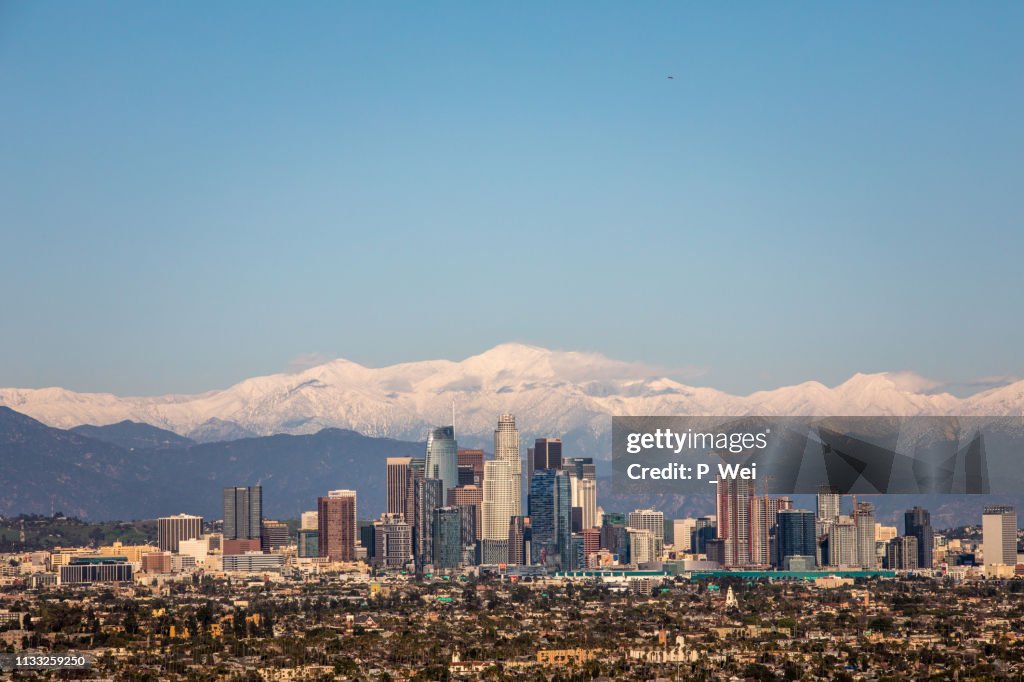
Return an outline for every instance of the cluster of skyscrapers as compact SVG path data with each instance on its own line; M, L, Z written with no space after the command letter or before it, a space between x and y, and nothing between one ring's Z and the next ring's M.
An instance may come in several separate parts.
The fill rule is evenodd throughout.
M936 537L928 510L916 506L904 514L905 533L899 537L896 528L877 524L872 504L853 498L848 514L844 513L843 497L832 488L819 489L815 510L796 509L790 497L759 494L754 480L718 479L715 515L666 521L662 511L640 508L628 514L606 512L598 506L596 468L591 458L566 457L559 437L538 438L527 450L525 483L519 433L514 416L500 415L493 436L493 458L487 458L483 450L458 448L453 425L430 428L423 457L393 457L386 459L386 511L373 522L359 522L356 490L335 489L318 498L316 509L303 513L296 538L285 523L264 518L262 486L223 488L223 534L204 535L203 518L184 514L158 519L158 552L145 558L158 572L177 555L194 556L197 563L213 551L222 557L224 570L274 570L284 563L279 549L295 544L294 556L325 562L368 561L379 568L420 572L457 570L473 564L548 571L649 564L684 557L725 568L811 570L823 567L873 569L932 569ZM985 565L1012 565L1016 562L1016 513L1012 507L989 506L983 516Z
M523 509L523 467L519 432L513 415L500 415L493 435L493 459L486 459L483 450L459 449L452 426L435 427L428 434L425 457L390 457L386 463L386 511L378 521L363 529L362 544L371 563L392 568L412 565L417 570L442 570L477 564L571 568L583 565L584 531L597 538L600 519L597 503L595 466L590 458L563 458L560 438L539 438L527 453L527 509Z

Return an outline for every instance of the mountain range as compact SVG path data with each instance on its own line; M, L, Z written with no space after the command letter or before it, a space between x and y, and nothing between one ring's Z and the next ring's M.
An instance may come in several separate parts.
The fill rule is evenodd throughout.
M334 488L350 488L358 491L358 512L361 519L376 518L385 508L385 459L390 456L422 456L425 443L366 437L349 430L329 428L312 435L276 435L200 444L167 431L141 423L123 422L107 426L58 429L4 407L0 407L0 517L24 513L50 515L57 512L92 521L145 519L185 512L211 519L221 518L221 489L225 486L263 484L266 516L288 520L315 506L317 497ZM901 525L902 511L916 504L928 507L938 528L977 523L982 505L995 502L1020 505L1022 500L1009 497L949 495L889 495L873 497L879 521ZM614 489L609 478L598 479L598 500L607 511L625 511L653 506L664 512L669 519L713 513L715 500L709 495L626 494ZM813 509L812 496L795 496L796 504Z
M184 512L220 519L223 486L263 484L265 513L275 518L298 518L299 512L316 507L316 498L333 488L353 488L359 492L359 516L372 519L384 510L385 458L393 456L421 455L426 444L367 437L349 430L329 428L312 435L277 435L198 444L152 426L130 422L86 429L59 430L5 407L0 407L0 515L62 513L84 519L97 520L147 519Z
M497 416L505 411L516 415L525 443L537 436L558 435L574 443L574 453L606 458L612 415L969 415L1002 416L1024 414L1024 380L962 398L943 392L929 392L929 383L909 373L858 374L832 388L815 381L740 396L709 388L688 386L649 366L611 359L595 353L559 351L510 342L461 361L434 360L371 368L340 358L302 371L250 378L225 389L190 395L124 397L106 393L80 393L60 388L0 389L0 404L54 427L107 426L128 420L151 425L200 443L279 434L310 435L327 428L347 429L368 436L420 441L430 425L451 423L453 413L461 446L489 446Z

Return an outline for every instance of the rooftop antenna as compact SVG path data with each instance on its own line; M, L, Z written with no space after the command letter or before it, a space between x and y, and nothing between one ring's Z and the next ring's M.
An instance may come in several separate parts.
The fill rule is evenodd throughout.
M452 422L451 420L453 433L454 433L455 429L455 400L453 397L451 405L452 415Z

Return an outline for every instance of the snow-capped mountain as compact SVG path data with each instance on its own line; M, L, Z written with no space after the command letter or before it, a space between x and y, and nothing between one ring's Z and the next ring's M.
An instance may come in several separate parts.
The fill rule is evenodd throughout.
M83 424L103 425L128 420L148 423L201 441L278 433L309 434L326 427L343 427L368 435L421 441L429 424L450 423L454 401L458 436L466 444L489 442L498 413L514 413L526 439L535 435L569 435L600 443L610 431L610 415L915 415L919 414L1020 415L1024 409L1024 380L961 399L947 393L926 393L927 383L913 375L898 373L858 374L834 388L813 381L740 397L709 388L691 387L652 372L651 367L614 360L592 353L556 351L510 342L459 362L436 360L369 368L340 358L295 374L278 374L248 379L226 389L199 394L152 397L120 397L112 394L78 393L59 388L33 389L0 389L0 403L52 426L66 428Z

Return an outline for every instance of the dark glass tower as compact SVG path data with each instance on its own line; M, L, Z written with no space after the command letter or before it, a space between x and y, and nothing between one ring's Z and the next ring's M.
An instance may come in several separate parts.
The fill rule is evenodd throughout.
M555 438L539 438L535 440L534 447L530 449L532 459L531 463L533 473L548 469L560 469L562 464L562 443L561 439Z
M930 513L925 508L915 507L905 512L905 535L917 538L917 568L933 568L933 560L934 532L930 522Z
M559 564L566 569L571 565L571 486L569 476L552 468L534 472L528 500L529 514L532 524L532 541L535 559L544 556L550 561L556 557Z
M463 549L461 523L461 513L460 508L453 506L435 508L432 513L432 555L432 562L435 569L457 569L461 564Z
M815 512L800 510L779 510L777 517L777 540L779 563L784 568L788 557L810 557L812 561L816 555L816 533Z
M262 522L262 486L250 486L248 487L227 487L223 489L223 534L225 539L260 539Z

